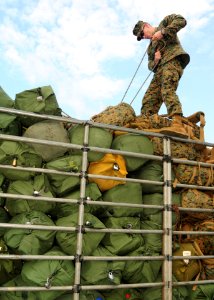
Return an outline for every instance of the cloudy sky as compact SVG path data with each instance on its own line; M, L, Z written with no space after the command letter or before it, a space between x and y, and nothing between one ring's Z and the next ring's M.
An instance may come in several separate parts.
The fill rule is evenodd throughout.
M205 135L206 141L214 143L213 129L214 125L214 29L214 0L181 0L177 1L137 0L0 0L0 69L0 84L12 99L15 99L16 93L29 89L47 85L51 85L57 97L58 102L63 111L72 117L87 120L110 105L117 105L122 99L148 45L148 40L138 42L132 33L133 27L138 20L144 20L155 26L167 15L173 13L182 14L187 20L187 26L178 33L184 49L191 55L191 62L186 68L178 89L178 94L182 103L184 115L188 116L198 111L204 111L206 118ZM147 67L147 57L145 57L134 81L125 97L124 101L130 103L138 90L149 74ZM150 75L133 103L136 114L140 115L141 100L152 77ZM166 113L166 108L162 106L160 113Z

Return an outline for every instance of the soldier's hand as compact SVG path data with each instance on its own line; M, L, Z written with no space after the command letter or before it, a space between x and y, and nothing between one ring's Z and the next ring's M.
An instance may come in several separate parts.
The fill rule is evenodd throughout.
M158 64L158 63L161 58L161 53L158 49L155 53L155 56L154 61L155 65Z
M155 32L152 37L152 40L160 40L164 37L163 36L160 30L156 32Z

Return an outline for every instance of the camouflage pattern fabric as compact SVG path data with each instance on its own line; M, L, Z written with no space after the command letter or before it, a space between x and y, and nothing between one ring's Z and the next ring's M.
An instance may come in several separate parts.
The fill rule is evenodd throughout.
M184 184L189 184L203 186L213 186L214 184L214 175L213 166L209 167L201 167L200 164L198 166L194 166L183 164L174 164L173 167L175 174L176 179L175 180L174 185L178 182Z
M128 124L130 128L142 130L147 129L158 129L164 127L171 126L171 120L167 118L161 116L157 114L152 114L154 115L148 116L142 115L134 117L136 118Z
M205 255L214 255L214 235L203 235L199 236L195 235L194 236L193 238L197 241L198 245L200 242L200 247L202 251ZM197 222L193 227L193 231L214 231L214 220L212 219L208 220L206 220L201 222ZM213 266L214 264L214 258L213 260Z
M156 32L161 30L164 34L162 39L158 41L151 41L147 51L148 55L148 66L149 70L156 72L152 81L146 93L142 102L142 114L150 114L157 113L163 101L167 105L168 114L182 113L182 110L180 102L175 92L177 88L179 80L182 76L183 70L190 61L190 57L183 49L178 38L177 33L179 30L186 26L186 20L181 15L171 14L164 18L156 29ZM155 66L155 53L158 49L161 53L161 59L159 62L158 66Z
M181 194L181 199L182 197L181 203L182 207L187 208L198 208L213 209L213 194L211 194L194 189L186 189L188 190L184 190ZM213 213L209 212L198 212L188 211L190 212L185 212L188 216L188 217L193 219L194 220L198 220L196 219L202 220L206 219L210 217L213 217Z
M125 103L121 103L115 106L111 106L107 107L104 111L92 117L91 120L95 122L102 123L119 126L123 126L131 121L135 118L135 112L134 110L129 104Z
M151 115L142 115L136 116L134 120L125 125L127 126L125 127L141 130L155 132L159 132L158 129L159 129L172 126L172 119L166 116L162 116L157 114L153 114ZM200 135L201 131L200 127L195 123L189 121L187 117L182 117L182 123L190 139L198 140L202 140L201 139Z
M171 143L171 156L174 158L185 158L191 160L196 160L198 154L193 144L184 143L176 141L176 142L172 140ZM163 155L163 143L161 139L157 137L154 137L150 139L153 141L154 155L164 156Z
M199 235L193 234L195 235L187 235L184 239L182 236L182 240L186 242L192 241L196 241L197 243L204 255L214 255L214 236L210 235ZM182 231L205 231L210 232L214 231L214 220L211 218L203 221L199 221L190 223L189 224L188 219L184 220L182 225L181 226ZM210 260L206 259L208 260L207 262L204 260L205 263L208 264L210 263ZM213 265L214 263L214 259L212 259L211 261Z
M178 86L179 80L183 74L183 70L179 61L175 58L168 63L158 67L156 72L146 92L142 101L142 106L141 113L146 115L157 114L162 104L165 103L169 115L178 114L182 114L182 109L181 104L177 95L176 96L176 91Z
M207 280L214 280L214 259L206 259L202 261L203 265L204 275L203 273L204 277L203 278Z
M148 50L148 56L149 60L148 65L149 69L152 70L154 65L154 55L156 50L159 49L161 52L162 58L159 65L163 65L171 60L176 57L178 57L183 69L184 69L189 62L190 58L188 54L184 51L177 36L177 32L181 29L186 26L186 21L181 15L171 14L164 18L156 29L156 32L160 30L164 30L164 35L162 40L156 41L151 41Z

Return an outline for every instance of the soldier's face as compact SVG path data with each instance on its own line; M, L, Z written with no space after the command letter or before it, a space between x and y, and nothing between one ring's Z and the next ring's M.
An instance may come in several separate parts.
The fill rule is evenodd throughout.
M145 24L143 28L143 38L146 39L151 39L152 37L152 32L153 34L152 29L152 28L149 24Z

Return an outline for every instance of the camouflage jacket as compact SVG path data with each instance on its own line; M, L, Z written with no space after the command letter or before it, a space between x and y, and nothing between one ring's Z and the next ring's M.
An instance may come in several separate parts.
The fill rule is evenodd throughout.
M180 15L172 14L165 17L161 22L156 29L156 31L163 30L164 28L164 35L162 40L156 41L151 41L147 51L148 55L148 68L153 71L154 65L154 60L155 52L159 49L161 53L161 59L158 66L160 66L166 63L172 59L176 57L179 59L183 69L184 69L189 62L190 58L189 54L184 51L177 36L177 32L181 29L186 26L186 20ZM155 68L154 71L155 72L157 68Z

